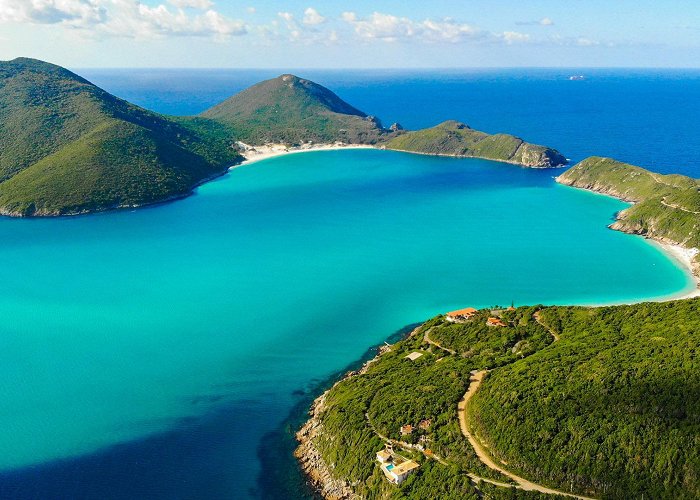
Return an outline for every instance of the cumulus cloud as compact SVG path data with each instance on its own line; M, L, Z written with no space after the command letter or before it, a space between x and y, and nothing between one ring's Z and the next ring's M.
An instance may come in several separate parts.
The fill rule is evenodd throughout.
M56 24L61 23L78 26L102 22L106 17L106 11L97 0L0 0L0 22L24 22L40 24Z
M326 22L326 18L319 13L318 11L313 8L309 7L304 12L304 16L302 22L307 25L311 25L312 26L321 24Z
M530 35L512 31L506 31L501 35L503 39L507 44L522 43L530 41L531 39Z
M37 24L58 24L69 27L82 29L94 36L105 36L143 38L169 36L205 36L225 37L245 34L248 30L242 21L231 19L212 9L213 3L209 0L168 0L170 6L163 3L151 6L137 0L0 0L0 22L21 22ZM184 9L195 9L200 12L187 13Z
M436 42L458 42L467 39L481 38L486 34L474 27L464 23L460 23L449 18L437 21L428 19L421 21L416 21L406 17L400 17L389 14L375 12L366 18L359 18L356 13L347 11L342 14L341 19L352 26L353 30L360 38L369 40L373 39L393 42L404 39L419 39Z
M203 10L209 9L213 6L213 2L209 0L168 0L171 4L181 9L186 8L191 8Z

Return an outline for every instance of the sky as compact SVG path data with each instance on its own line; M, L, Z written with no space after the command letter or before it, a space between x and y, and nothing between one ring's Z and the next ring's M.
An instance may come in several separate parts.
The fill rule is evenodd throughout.
M419 0L355 1L317 0L294 1L228 0L0 0L0 61L22 56L33 57L75 68L103 67L308 68L457 68L480 67L700 67L700 0Z

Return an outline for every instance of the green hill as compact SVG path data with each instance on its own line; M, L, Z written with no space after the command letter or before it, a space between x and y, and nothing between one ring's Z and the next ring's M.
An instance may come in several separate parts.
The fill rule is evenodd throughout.
M57 215L83 213L122 207L139 206L186 195L199 183L223 172L240 157L230 146L230 132L220 125L199 120L171 119L145 110L113 96L64 68L32 59L21 58L0 63L0 173L0 213L10 215Z
M312 447L335 481L346 485L363 498L546 498L543 494L490 485L484 481L470 481L468 474L508 484L508 479L482 464L459 428L457 406L469 385L471 370L488 370L488 374L467 407L470 430L484 443L494 459L508 471L546 487L598 498L632 498L687 499L700 497L700 358L696 349L700 342L700 298L673 302L607 307L520 307L515 310L481 311L465 323L455 324L438 317L428 321L366 366L334 385L315 405L312 418L299 436L303 443L298 453L307 471L320 464L303 462ZM398 487L385 480L374 455L385 446L386 439L392 439L399 455L420 462L418 471ZM486 318L498 313L506 327L486 327ZM410 435L401 435L400 428L407 423L415 427ZM405 357L416 352L423 354L413 362ZM431 420L425 429L418 424Z
M541 321L559 333L561 340L523 360L491 373L472 400L470 416L476 430L489 445L494 456L532 480L605 498L631 498L688 499L700 497L700 359L696 348L700 343L700 299L682 301L599 308L562 307L547 308L541 312Z
M341 141L347 143L357 143L374 144L385 133L378 121L350 105L326 88L308 80L286 74L273 79L267 80L248 88L201 114L205 118L213 119L235 129L237 140L254 145L270 143L298 144L311 141L317 143Z
M700 248L700 180L676 174L664 175L651 172L639 167L620 162L609 158L590 157L576 165L557 178L559 183L610 195L636 204L617 214L617 220L611 227L615 229L681 245L690 248ZM695 261L700 272L700 255Z
M475 157L507 162L532 167L553 167L567 164L566 158L554 149L525 142L521 139L507 134L497 134L491 135L475 130L464 124L456 121L446 121L434 127L411 132L407 132L387 141L385 147L389 149L428 154L467 157Z

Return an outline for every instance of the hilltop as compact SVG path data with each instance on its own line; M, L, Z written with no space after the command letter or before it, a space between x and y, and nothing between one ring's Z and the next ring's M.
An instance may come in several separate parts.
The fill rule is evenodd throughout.
M537 167L555 166L566 160L553 149L527 143L516 137L504 134L487 135L457 122L447 122L431 129L407 132L396 125L384 130L379 120L350 105L328 89L311 81L287 74L254 85L195 117L169 117L146 110L114 96L65 68L33 59L20 58L0 63L0 201L0 214L16 216L50 216L88 213L118 208L142 206L186 196L199 184L226 171L228 167L242 161L237 142L254 147L271 144L308 148L321 143L362 144L420 153L478 157Z
M322 143L335 142L374 144L385 134L379 121L347 103L330 90L309 80L285 74L249 87L199 115L222 123L234 129L237 140L254 145L262 145L268 143L281 143L292 145L308 142Z
M475 130L461 122L450 120L431 128L404 133L386 142L385 147L389 149L426 154L465 157L475 157L507 162L532 167L548 168L567 164L566 158L554 149L543 146L528 143L517 137L507 134L489 134Z
M414 330L405 340L381 349L380 354L358 372L352 372L315 401L311 418L298 434L301 444L296 454L317 488L327 498L475 498L560 498L564 495L612 498L696 498L700 495L698 399L700 364L693 351L700 341L700 299L596 308L551 306L484 309L456 321L439 315ZM416 461L420 467L398 486L390 483L382 472L376 455L389 443L396 457ZM481 447L477 452L464 433L468 433ZM488 326L487 321L497 315L501 325Z
M0 63L0 167L0 213L8 215L54 215L73 214L144 205L186 195L201 182L226 171L228 166L239 160L239 156L229 145L225 130L217 124L167 118L119 99L64 68L33 59L21 58Z
M631 207L618 213L616 222L610 228L630 233L643 235L663 242L675 244L691 249L700 249L700 180L676 174L664 175L651 172L640 167L620 162L610 158L590 157L579 163L557 178L560 183L609 195L634 203ZM700 254L694 260L696 274L700 273Z

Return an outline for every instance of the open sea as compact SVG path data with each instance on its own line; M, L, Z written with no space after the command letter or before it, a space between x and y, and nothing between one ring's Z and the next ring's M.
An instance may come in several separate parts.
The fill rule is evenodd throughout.
M348 150L290 155L244 166L198 189L195 197L151 208L71 218L25 220L0 218L0 498L133 499L305 498L310 495L292 457L293 434L311 400L338 375L372 353L368 349L437 314L463 306L614 303L677 295L694 287L691 277L644 239L606 229L624 202L558 185L552 180L561 170L535 170L482 160L441 158L374 150ZM409 128L429 126L453 117L487 132L512 132L527 140L555 147L575 162L593 154L611 156L661 172L678 172L700 178L700 145L695 124L700 113L700 70L585 70L585 81L569 81L567 70L486 70L435 72L367 71L306 71L300 74L327 86L360 109ZM290 70L90 70L77 71L112 93L153 110L170 114L195 114L251 84Z

